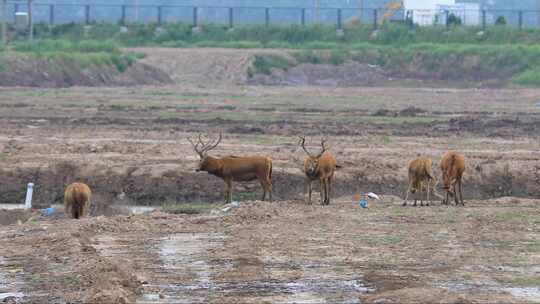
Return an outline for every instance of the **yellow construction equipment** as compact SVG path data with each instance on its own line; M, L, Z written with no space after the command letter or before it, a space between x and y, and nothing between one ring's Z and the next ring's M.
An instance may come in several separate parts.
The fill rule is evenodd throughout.
M379 24L382 24L389 20L394 16L396 12L404 7L403 0L399 1L392 1L386 4L383 9L384 11L379 20Z

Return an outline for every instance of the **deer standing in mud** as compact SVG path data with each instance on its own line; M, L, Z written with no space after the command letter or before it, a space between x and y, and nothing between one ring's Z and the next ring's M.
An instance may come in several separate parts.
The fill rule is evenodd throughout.
M65 214L75 219L78 219L85 216L87 213L91 203L90 199L92 194L90 188L86 184L82 183L72 183L65 189L64 196L64 200Z
M313 154L308 151L305 146L305 137L301 136L299 143L307 155L304 161L304 170L305 176L304 193L308 191L308 204L311 204L312 188L312 182L319 179L320 185L321 205L328 205L330 202L330 198L332 190L332 183L335 169L339 168L333 155L328 151L325 143L325 139L321 140L321 151L317 154Z
M426 191L426 205L429 206L430 202L430 192L433 188L433 194L438 197L442 199L442 196L436 192L436 186L437 182L432 172L432 160L428 158L424 157L420 157L409 162L408 167L408 175L409 183L404 202L403 202L402 206L406 206L409 194L419 192L420 194L420 205L423 206L422 196L422 192ZM417 206L417 199L415 198L413 206Z
M465 170L465 158L461 155L453 151L449 151L443 155L442 160L441 158L440 166L442 173L443 186L446 193L444 201L443 199L443 204L449 204L449 196L453 196L455 200L456 205L465 205L463 200L462 189L462 177ZM460 188L459 189L459 199L458 194L456 191L456 187Z
M232 199L232 182L235 181L243 182L257 180L259 181L263 189L262 201L266 199L267 193L270 202L272 199L272 161L270 157L256 156L247 156L243 157L237 156L228 156L220 158L213 157L208 155L208 151L212 150L218 146L222 139L222 134L220 133L218 139L214 141L204 142L200 133L196 144L189 138L187 138L200 158L200 162L196 170L197 172L204 171L220 178L224 180L226 188L225 195L226 203L231 203Z

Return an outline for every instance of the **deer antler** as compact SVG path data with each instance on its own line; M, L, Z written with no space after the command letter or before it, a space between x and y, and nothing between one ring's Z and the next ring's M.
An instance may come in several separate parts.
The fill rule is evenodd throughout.
M199 134L198 138L198 142L196 144L188 137L187 139L193 147L196 153L202 158L203 156L203 150L198 148L200 144L203 148L204 146L203 142L202 144L201 134Z
M321 157L327 149L326 143L326 139L324 138L322 139L321 140L321 145L322 149L321 151L317 156L317 158Z
M202 153L205 153L217 147L221 141L222 139L222 132L220 132L219 135L218 139L212 142L213 141L209 141L211 142L203 144Z
M299 143L308 156L313 157L313 155L306 149L305 144L305 136L299 136L300 140Z
M220 132L218 139L214 141L210 140L210 141L205 143L202 138L202 134L200 133L199 132L198 139L198 140L196 144L192 141L192 139L188 137L187 140L190 142L194 149L197 154L202 158L203 158L205 153L217 147L217 146L221 141L222 137L222 133Z

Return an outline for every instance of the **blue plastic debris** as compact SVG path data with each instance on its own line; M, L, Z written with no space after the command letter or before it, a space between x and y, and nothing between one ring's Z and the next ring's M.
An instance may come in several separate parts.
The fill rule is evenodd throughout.
M359 201L359 207L362 208L366 208L368 207L368 203L367 200L363 199Z
M48 207L50 208L42 209L41 212L44 216L51 216L54 212L54 208L52 207Z

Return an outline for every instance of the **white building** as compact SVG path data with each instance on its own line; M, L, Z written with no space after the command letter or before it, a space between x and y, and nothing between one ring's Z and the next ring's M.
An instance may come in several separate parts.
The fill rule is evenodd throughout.
M422 26L426 26L436 24L446 24L446 10L449 14L453 14L461 19L464 25L477 25L481 22L480 3L455 3L455 0L404 0L404 12L412 11L412 18L414 23Z
M460 18L463 25L476 26L481 24L481 12L479 3L458 3L453 5L437 5L437 9L439 17L438 19L442 24L446 24L446 11L449 15L452 14Z
M437 5L454 5L456 0L404 0L403 3L405 12L412 11L412 18L414 23L420 25L424 26L429 25L433 25L436 19L437 13Z

